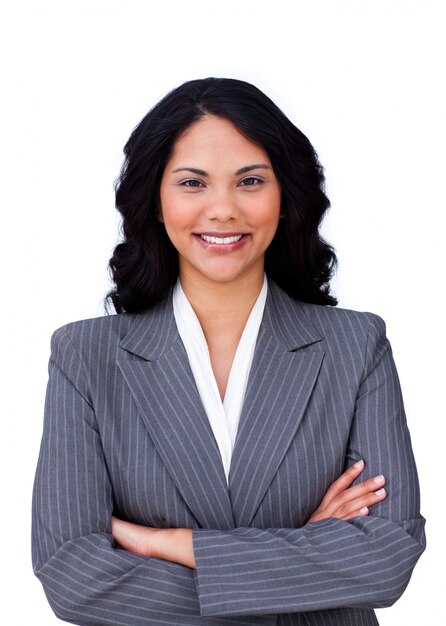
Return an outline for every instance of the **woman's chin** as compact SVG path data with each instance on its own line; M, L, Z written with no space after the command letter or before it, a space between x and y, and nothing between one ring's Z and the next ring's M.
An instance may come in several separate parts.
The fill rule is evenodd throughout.
M198 269L193 267L193 270L187 269L182 270L180 265L180 276L185 276L190 278L194 277L194 280L201 281L204 283L215 283L225 285L232 283L237 284L251 276L253 278L258 275L258 276L263 278L263 266L260 268L249 267L251 268L242 268L228 267L228 263L224 266L222 263L215 267L213 263L211 267L202 268Z

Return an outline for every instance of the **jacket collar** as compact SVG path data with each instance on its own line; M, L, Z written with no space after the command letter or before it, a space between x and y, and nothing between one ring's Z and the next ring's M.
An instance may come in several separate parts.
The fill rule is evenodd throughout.
M176 325L173 313L172 295L173 289L171 288L165 298L149 309L141 313L134 315L134 321L129 331L120 344L121 348L148 361L155 361L169 349L179 338L179 334Z
M305 313L301 304L292 298L273 281L268 278L268 290L264 313L261 326L280 344L288 351L293 351L320 341L322 337ZM147 311L136 315L130 330L120 344L121 348L148 361L155 361L167 351L174 343L180 339L173 314L172 293L172 287L165 298Z

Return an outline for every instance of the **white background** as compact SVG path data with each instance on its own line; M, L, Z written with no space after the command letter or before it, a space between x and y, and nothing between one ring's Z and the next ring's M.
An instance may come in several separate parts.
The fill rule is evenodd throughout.
M106 266L119 233L112 184L118 174L123 146L133 127L151 106L170 89L188 79L212 75L240 78L255 83L273 99L313 142L325 167L332 206L324 231L337 250L340 263L335 285L341 306L377 312L385 319L399 370L422 488L422 511L428 519L428 550L422 557L406 593L394 607L379 612L381 626L444 623L444 481L441 472L445 438L444 385L444 251L445 100L444 95L445 23L442 0L350 0L183 2L50 0L35 2L18 0L4 4L0 14L1 104L1 295L2 363L1 458L2 622L12 625L48 625L56 622L30 565L30 498L40 439L50 332L67 321L103 314L103 296L109 287Z

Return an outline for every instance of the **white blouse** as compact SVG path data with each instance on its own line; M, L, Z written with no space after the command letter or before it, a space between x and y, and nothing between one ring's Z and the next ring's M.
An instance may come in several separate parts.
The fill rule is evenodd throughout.
M211 364L207 343L199 321L181 286L179 278L173 290L173 311L179 334L185 347L200 397L212 429L220 452L227 481L229 476L229 470L242 407L260 325L263 316L267 293L267 279L264 273L263 286L249 316L238 345L229 376L224 401L222 402Z

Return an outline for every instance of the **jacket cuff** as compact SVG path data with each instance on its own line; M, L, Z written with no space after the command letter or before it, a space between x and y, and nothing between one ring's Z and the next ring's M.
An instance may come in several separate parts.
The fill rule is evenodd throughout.
M228 585L225 585L225 593L222 589L222 575L224 569L224 577L226 581L230 581L232 576L236 574L237 568L235 561L231 564L231 556L222 557L221 552L218 548L210 549L210 543L217 543L222 532L214 530L193 529L193 546L196 565L195 578L201 616L240 616L240 623L261 626L276 626L278 616L274 614L266 615L257 615L258 607L256 602L243 596L234 583L234 590L232 595L227 594ZM239 623L238 620L234 620L234 624Z

